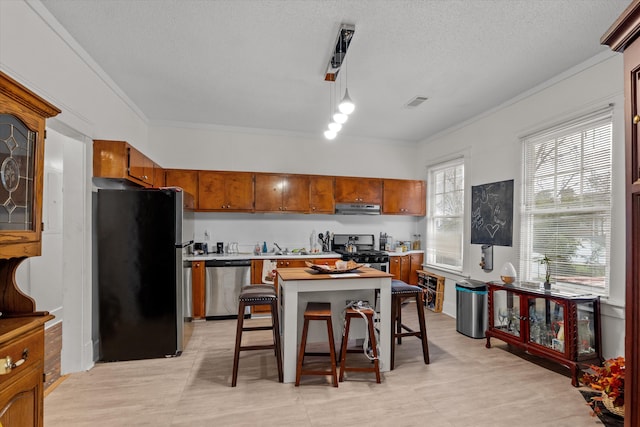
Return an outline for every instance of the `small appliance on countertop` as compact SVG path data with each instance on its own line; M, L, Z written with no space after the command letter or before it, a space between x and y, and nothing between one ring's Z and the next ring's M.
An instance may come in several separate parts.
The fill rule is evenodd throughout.
M207 243L201 243L195 242L193 248L193 254L196 255L204 255L208 254L208 247Z

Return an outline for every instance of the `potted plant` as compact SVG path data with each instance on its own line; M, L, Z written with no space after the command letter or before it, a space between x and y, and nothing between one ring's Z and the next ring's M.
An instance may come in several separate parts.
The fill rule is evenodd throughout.
M545 290L549 290L551 289L550 276L551 273L550 268L550 258L545 254L543 258L539 260L540 264L545 265L545 275L544 288Z
M611 412L622 417L624 416L624 407L625 361L624 357L618 357L604 361L603 366L589 365L589 371L582 376L582 383L588 386L595 390L603 392L601 396L592 398L590 405L594 408L594 412L598 412L599 409L595 406L595 401L602 401L603 405Z

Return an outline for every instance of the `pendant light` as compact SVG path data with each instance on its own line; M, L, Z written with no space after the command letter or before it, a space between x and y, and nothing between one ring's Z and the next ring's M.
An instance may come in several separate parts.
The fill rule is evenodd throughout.
M337 133L342 127L342 125L333 121L330 121L328 128L324 133L325 138L329 140L333 140L337 137ZM330 86L330 100L329 104L330 118L331 116L331 112L333 108L333 93Z
M345 59L345 94L342 100L338 106L338 110L342 113L348 116L354 111L355 105L351 99L349 95L348 88L348 67L346 63L346 56Z

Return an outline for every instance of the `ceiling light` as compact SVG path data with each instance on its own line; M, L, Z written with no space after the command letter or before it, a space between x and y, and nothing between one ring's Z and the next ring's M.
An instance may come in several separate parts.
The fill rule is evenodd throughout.
M336 122L332 122L328 124L328 128L329 130L337 133L338 132L342 129L342 124Z
M332 140L336 138L337 134L335 131L330 130L326 130L324 133L325 138L329 140Z
M349 88L345 89L345 94L342 100L338 106L338 110L342 113L348 115L349 115L354 111L355 107L355 105L349 96L348 89Z
M348 120L348 116L345 114L338 111L333 114L333 119L336 123L343 124Z

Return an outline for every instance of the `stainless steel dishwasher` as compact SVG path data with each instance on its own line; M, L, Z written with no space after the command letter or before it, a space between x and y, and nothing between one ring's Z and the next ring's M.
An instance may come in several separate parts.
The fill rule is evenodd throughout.
M205 275L205 317L208 319L237 318L238 310L238 298L242 287L250 284L251 260L219 260L210 260L205 263L206 270ZM249 313L248 309L245 315Z

